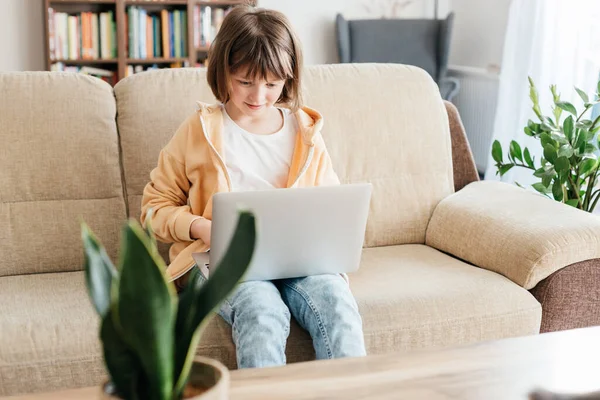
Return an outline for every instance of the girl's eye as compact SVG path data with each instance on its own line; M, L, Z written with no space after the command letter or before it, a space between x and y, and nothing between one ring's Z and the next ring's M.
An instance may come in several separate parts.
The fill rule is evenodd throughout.
M244 86L246 86L250 85L250 82L246 81L240 81L240 84Z
M267 86L267 87L272 88L276 86L276 85L272 83L268 83Z

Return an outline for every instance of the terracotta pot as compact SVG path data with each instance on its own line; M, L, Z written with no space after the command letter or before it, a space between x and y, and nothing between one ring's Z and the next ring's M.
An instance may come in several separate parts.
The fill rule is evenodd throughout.
M197 356L193 362L188 383L184 391L184 399L189 400L227 400L229 396L229 371L223 364L213 359ZM120 400L120 398L110 395L105 392L105 385L102 385L99 400Z

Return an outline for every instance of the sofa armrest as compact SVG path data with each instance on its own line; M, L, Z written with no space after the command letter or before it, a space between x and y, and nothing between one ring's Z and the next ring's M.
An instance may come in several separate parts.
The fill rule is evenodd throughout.
M540 333L594 326L600 325L600 309L598 305L600 301L600 259L592 259L569 265L555 272L540 282L530 291L542 305L542 317Z
M454 190L458 191L468 184L479 180L477 169L473 156L460 115L456 107L448 101L444 101L448 117L451 136L452 148L453 175L454 181Z
M527 289L532 289L539 282L563 267L582 261L600 257L600 218L596 216L546 198L530 191L497 181L483 181L472 183L439 203L432 215L426 233L426 244L439 250L446 252L475 265L501 274Z

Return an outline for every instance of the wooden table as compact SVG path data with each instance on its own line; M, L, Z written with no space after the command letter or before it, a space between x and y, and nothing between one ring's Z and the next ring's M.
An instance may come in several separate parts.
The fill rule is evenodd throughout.
M277 368L231 371L230 399L372 399L500 399L505 400L527 399L528 393L535 388L544 388L563 392L582 393L600 389L600 327L594 327L484 343L456 348L374 356L360 358L320 361L295 364ZM54 393L9 398L13 400L56 400L95 399L98 388L87 388Z

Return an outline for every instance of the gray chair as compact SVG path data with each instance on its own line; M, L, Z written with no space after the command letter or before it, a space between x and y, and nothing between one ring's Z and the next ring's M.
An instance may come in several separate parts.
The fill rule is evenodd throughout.
M454 17L454 13L450 13L446 19L384 19L362 20L347 20L339 13L336 18L337 41L340 63L362 63L367 62L408 64L421 67L431 75L438 85L443 98L450 101L459 92L459 82L455 78L447 77L447 71L450 41Z

